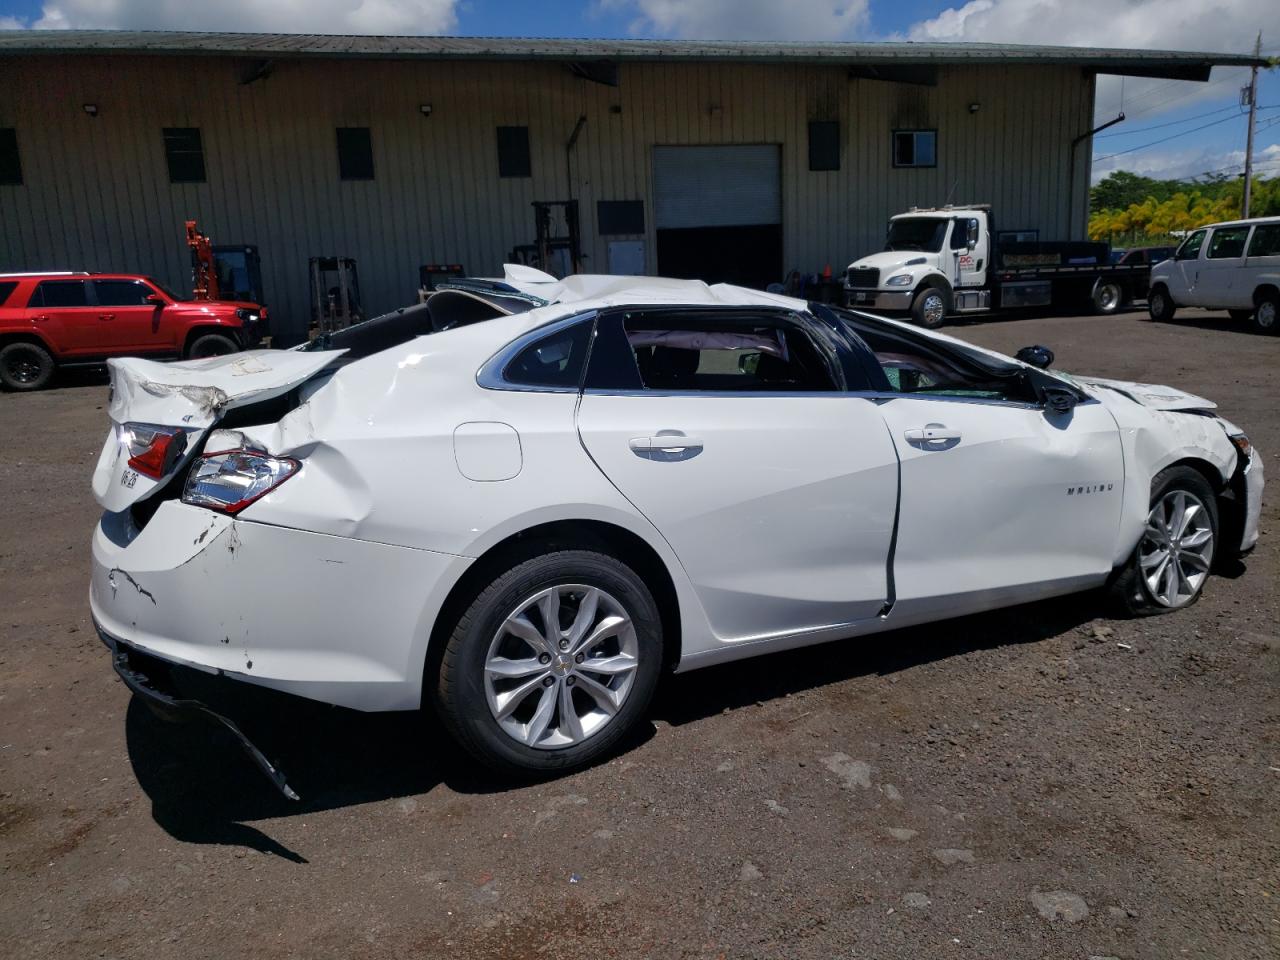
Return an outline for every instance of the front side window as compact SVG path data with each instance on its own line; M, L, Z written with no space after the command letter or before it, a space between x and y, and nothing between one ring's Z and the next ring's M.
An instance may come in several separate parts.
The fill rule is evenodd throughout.
M805 334L793 325L771 317L731 319L684 317L650 317L640 315L626 318L623 328L644 389L710 392L828 392L838 389L825 360Z
M33 293L29 306L48 308L71 308L88 306L86 283L78 280L42 281Z
M945 238L948 220L944 218L924 217L908 217L891 221L885 248L890 251L907 250L926 252L940 252Z
M893 132L893 167L936 167L936 130L899 130Z
M162 135L170 183L204 183L206 178L201 135L199 128L163 128Z
M1280 256L1280 223L1257 225L1249 245L1248 257L1261 257Z
M1176 260L1193 260L1198 258L1201 247L1205 238L1206 231L1198 230L1187 237L1179 247L1175 255Z
M154 291L141 282L132 280L93 280L98 306L152 306L147 301L148 297L154 296Z
M1211 238L1206 256L1209 259L1229 259L1243 256L1245 244L1249 230L1248 226L1215 229Z

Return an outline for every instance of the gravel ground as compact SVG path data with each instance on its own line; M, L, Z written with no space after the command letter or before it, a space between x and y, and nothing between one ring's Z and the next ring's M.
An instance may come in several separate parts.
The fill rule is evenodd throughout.
M433 721L412 715L365 716L253 691L235 707L305 799L295 805L280 799L216 729L159 724L115 678L87 617L87 544L96 515L87 480L106 428L104 379L87 372L36 395L0 395L3 625L0 671L0 940L8 957L696 957L1271 958L1280 955L1280 644L1275 494L1263 512L1264 540L1240 572L1212 579L1202 603L1180 614L1141 621L1109 621L1093 596L1081 596L692 673L667 682L647 728L612 761L554 782L511 788L484 778L445 744ZM1051 344L1063 369L1174 384L1218 400L1224 414L1248 430L1280 483L1279 340L1254 336L1226 320L1186 311L1175 324L1151 325L1134 315L973 323L950 332L1006 352L1033 342Z

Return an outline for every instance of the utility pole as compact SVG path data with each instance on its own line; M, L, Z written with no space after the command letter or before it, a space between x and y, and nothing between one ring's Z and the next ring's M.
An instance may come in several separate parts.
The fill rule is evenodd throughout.
M1246 88L1249 108L1244 176L1243 203L1242 217L1247 220L1250 216L1254 136L1256 112L1258 67L1256 63L1251 69L1250 85ZM1254 58L1259 59L1261 52L1261 33L1259 32L1255 43Z

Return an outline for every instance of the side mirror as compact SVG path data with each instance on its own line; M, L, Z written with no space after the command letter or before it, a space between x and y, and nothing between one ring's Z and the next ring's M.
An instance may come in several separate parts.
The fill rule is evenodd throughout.
M1047 412L1059 414L1069 413L1079 401L1076 393L1065 387L1047 386L1042 389L1041 395L1044 407Z
M1015 359L1041 369L1048 369L1056 358L1051 348L1041 345L1034 345L1021 348L1015 355Z
M967 244L970 250L976 248L979 237L979 228L977 220L969 220L967 230Z
M154 306L165 306L165 301L158 295L153 294L145 297L145 303Z

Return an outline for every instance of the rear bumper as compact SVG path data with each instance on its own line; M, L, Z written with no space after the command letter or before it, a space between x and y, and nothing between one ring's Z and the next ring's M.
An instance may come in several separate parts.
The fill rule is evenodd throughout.
M421 704L422 673L430 630L447 593L471 560L451 555L325 535L240 520L175 501L165 501L142 531L134 529L128 512L104 514L93 536L90 609L102 632L136 650L176 664L328 703L366 711L417 709Z
M913 294L910 290L899 292L891 292L852 288L847 286L844 288L846 305L850 307L876 309L885 311L906 312L910 310Z
M95 627L100 638L111 652L113 668L133 694L143 699L155 711L167 719L178 720L203 718L220 724L234 736L249 757L286 798L297 800L298 796L288 784L284 775L240 729L234 722L200 701L179 696L170 682L167 662L143 654L104 631L95 620Z

